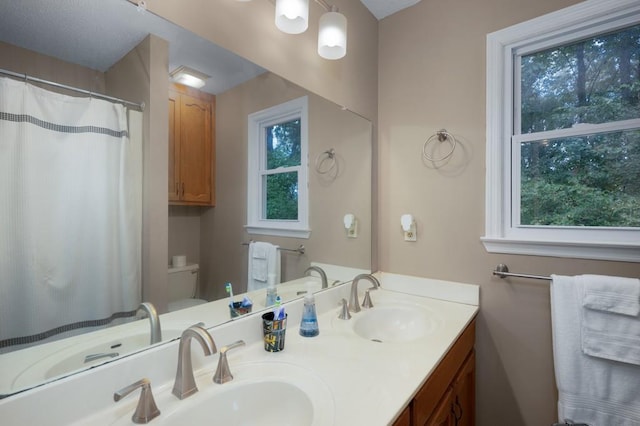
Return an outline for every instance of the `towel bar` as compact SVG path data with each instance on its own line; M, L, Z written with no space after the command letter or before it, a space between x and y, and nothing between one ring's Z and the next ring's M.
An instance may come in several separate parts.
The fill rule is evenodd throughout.
M305 246L301 244L298 248L294 249L290 249L279 247L278 246L278 250L282 251L295 252L301 255L305 254ZM250 242L244 242L240 245L249 246Z
M516 277L532 279L551 281L553 279L549 276L545 276L526 274L514 273L510 273L507 265L503 264L498 264L493 272L492 271L493 275L497 276L503 279L507 277Z

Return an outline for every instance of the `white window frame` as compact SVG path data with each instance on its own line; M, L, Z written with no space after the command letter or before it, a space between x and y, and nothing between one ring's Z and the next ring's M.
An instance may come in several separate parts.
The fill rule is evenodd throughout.
M245 227L248 233L264 235L303 238L309 238L311 231L309 227L308 176L308 97L304 96L248 115L248 174L247 223ZM298 175L298 220L280 220L266 219L262 217L264 203L263 194L263 176L274 172L265 169L266 161L266 150L265 129L275 124L291 121L300 118L301 165L297 166L277 169L278 172L285 172L296 171Z
M486 145L485 234L481 239L487 251L493 253L517 254L636 262L640 261L640 230L633 228L601 228L519 226L519 205L511 200L519 200L519 186L512 184L512 173L519 177L520 157L520 143L527 141L530 135L514 134L521 132L513 110L519 107L517 75L514 79L514 63L520 55L567 43L606 31L611 31L640 22L640 2L636 0L589 0L578 4L490 34L487 38L486 112L487 116ZM569 136L574 132L585 133L583 129L566 129L548 132L547 137ZM622 125L630 128L638 128L638 120L628 120ZM596 132L605 131L607 125L591 125ZM539 140L546 134L536 133L532 140ZM518 213L517 220L512 219Z

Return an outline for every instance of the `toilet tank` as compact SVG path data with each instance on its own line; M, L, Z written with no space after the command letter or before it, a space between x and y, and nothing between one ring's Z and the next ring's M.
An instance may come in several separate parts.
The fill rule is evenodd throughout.
M196 294L198 279L198 274L199 268L198 264L187 264L186 266L178 267L170 267L168 271L168 292L169 302L177 301L183 299L194 298Z

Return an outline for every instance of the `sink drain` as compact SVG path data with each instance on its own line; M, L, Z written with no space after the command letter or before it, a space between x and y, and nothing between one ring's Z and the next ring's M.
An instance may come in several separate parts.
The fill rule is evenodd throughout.
M371 339L371 341L379 343L383 343L383 341L379 339Z

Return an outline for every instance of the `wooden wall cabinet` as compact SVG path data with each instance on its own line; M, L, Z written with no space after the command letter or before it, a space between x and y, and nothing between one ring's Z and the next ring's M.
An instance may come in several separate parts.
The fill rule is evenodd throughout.
M213 206L215 201L214 186L215 143L214 139L215 131L215 96L173 83L169 91L169 168L168 195L170 204L195 205Z
M473 348L475 339L475 319L465 330L416 395L412 401L394 423L393 426L475 426L475 352Z

